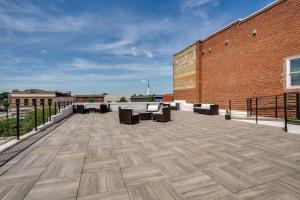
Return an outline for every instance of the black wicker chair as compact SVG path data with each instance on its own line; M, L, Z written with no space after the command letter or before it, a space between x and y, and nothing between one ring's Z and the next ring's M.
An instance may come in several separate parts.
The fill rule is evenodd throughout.
M218 105L210 104L194 104L194 112L199 114L212 115L218 115L219 113L219 107Z
M179 110L179 108L180 104L178 103L170 103L170 109L173 110ZM175 104L175 105L174 106L174 104Z
M107 113L108 111L108 106L105 104L101 104L100 107L100 113Z
M139 123L139 114L135 114L133 113L133 109L125 108L121 109L123 108L119 107L119 118L120 124L134 124Z
M84 105L74 105L74 107L76 111L74 112L84 114L86 113L89 113L89 110L84 108Z
M170 121L171 119L171 115L170 108L168 107L162 107L160 112L154 112L152 116L153 116L153 121L166 122Z

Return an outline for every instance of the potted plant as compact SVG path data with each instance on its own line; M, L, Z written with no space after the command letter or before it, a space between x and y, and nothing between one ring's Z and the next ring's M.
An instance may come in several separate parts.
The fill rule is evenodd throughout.
M231 115L228 109L227 108L225 116L225 120L230 120L231 119Z

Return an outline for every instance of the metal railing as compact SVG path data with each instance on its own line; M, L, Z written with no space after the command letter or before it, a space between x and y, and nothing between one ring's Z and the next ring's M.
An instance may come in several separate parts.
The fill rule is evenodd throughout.
M32 102L32 105L28 106L27 104L21 104L18 102L6 110L6 114L0 115L0 145L12 139L18 139L19 141L21 135L28 133L33 130L38 131L38 126L46 124L47 122L51 122L53 116L61 112L61 109L66 107L66 102L55 102L49 101L47 105L43 102L41 102L38 105L37 102ZM73 103L69 102L68 105Z
M248 118L255 119L256 123L260 120L270 120L275 119L279 121L281 120L284 121L284 130L287 131L287 124L289 123L300 124L300 93L285 93L277 95L269 96L264 96L242 99L237 99L229 100L229 111L231 118Z

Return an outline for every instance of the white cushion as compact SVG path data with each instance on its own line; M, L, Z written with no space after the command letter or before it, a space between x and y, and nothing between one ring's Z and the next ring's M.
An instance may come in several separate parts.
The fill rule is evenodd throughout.
M210 109L210 105L212 104L201 104L201 108L204 109Z
M170 103L170 106L175 107L176 107L176 103L172 103L174 102Z
M158 109L158 105L149 105L147 111L157 111Z

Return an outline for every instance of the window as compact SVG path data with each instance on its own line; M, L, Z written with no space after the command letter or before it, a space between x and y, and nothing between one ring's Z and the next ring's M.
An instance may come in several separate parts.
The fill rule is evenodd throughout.
M32 99L32 105L35 105L36 103L36 99Z
M20 99L16 99L16 104L20 104Z
M287 60L287 88L290 89L296 88L300 88L300 56L296 57L295 57L288 59Z
M29 102L28 99L24 99L24 106L28 106Z
M40 105L43 105L44 103L44 99L40 99Z

